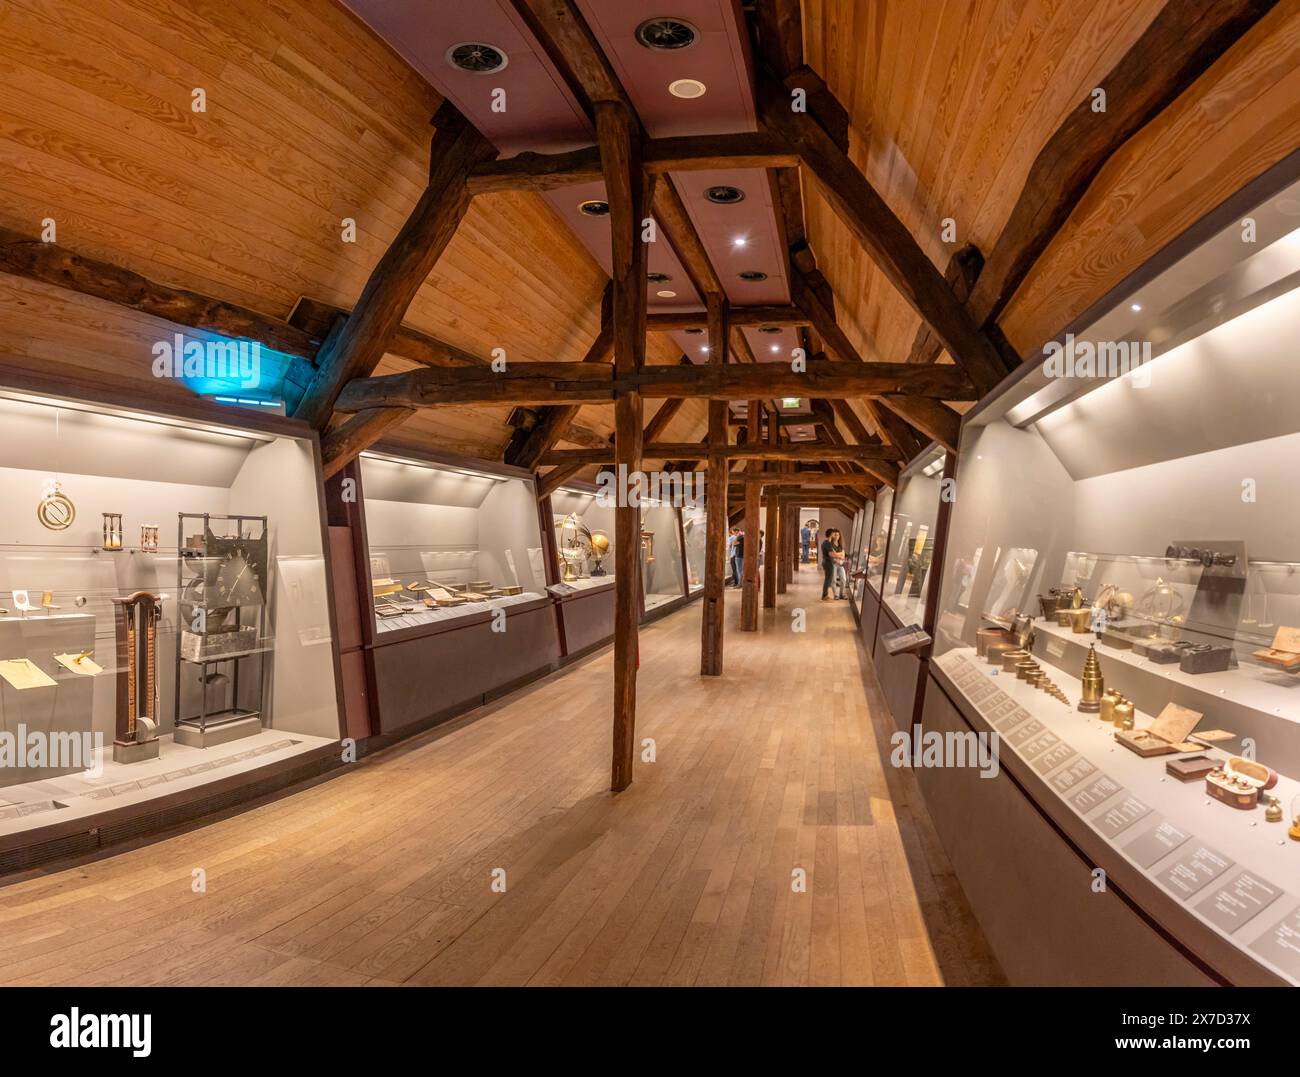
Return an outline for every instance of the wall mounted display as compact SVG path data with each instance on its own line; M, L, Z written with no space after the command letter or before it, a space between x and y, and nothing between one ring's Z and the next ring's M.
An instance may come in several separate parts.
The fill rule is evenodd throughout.
M686 593L681 527L678 508L666 502L654 501L643 501L640 508L641 528L641 557L644 609L649 612L683 597Z
M1295 850L1270 823L1300 791L1300 660L1300 512L1292 474L1300 452L1300 371L1292 347L1300 321L1300 233L1272 203L1257 209L1265 229L1257 246L1243 245L1235 224L1047 350L1046 360L964 418L956 467L959 496L952 507L939 603L925 721L940 729L956 722L1002 735L1006 768L1080 846L1092 849L1112 880L1231 980L1300 983L1300 963L1284 961L1267 941L1277 916L1223 924L1196 884L1201 844L1235 869L1271 879L1293 908L1300 900ZM1024 660L1062 688L1069 707L1006 673L1000 653L978 654L986 633L1033 616L1034 639ZM1143 820L1162 819L1189 839L1182 848L1148 846ZM982 809L978 788L962 804L966 834ZM922 785L943 817L944 788L926 778ZM1011 961L1030 960L1008 935ZM1045 737L1061 747L1038 756Z

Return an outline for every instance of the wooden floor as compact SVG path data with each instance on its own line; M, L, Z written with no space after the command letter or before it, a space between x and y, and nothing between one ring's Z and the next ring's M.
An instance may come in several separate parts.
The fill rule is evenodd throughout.
M778 611L764 611L760 633L737 632L738 593L729 592L725 677L699 678L699 604L643 629L637 738L653 738L656 760L638 763L633 787L615 798L608 793L611 665L606 651L470 717L364 760L340 777L152 845L0 888L0 984L658 984L917 985L1002 983L1002 976L951 872L910 775L887 765L890 722L856 638L848 603L819 603L814 573L806 568ZM792 632L790 610L807 608L807 632ZM806 873L806 892L791 889L795 868ZM207 889L194 891L200 869Z

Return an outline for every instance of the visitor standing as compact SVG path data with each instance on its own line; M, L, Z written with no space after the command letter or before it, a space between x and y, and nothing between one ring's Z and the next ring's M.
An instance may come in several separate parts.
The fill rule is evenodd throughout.
M834 569L834 563L832 557L834 529L828 527L825 532L825 536L820 547L820 557L823 573L823 588L821 596L821 601L828 601L831 588L833 583Z

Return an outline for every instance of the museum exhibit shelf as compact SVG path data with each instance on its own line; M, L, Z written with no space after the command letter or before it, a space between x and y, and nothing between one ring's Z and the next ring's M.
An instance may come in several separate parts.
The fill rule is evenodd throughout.
M366 656L369 665L371 722L375 732L388 735L436 724L556 668L560 653L555 607L546 589L545 557L533 482L515 469L454 465L382 452L363 453L359 467L363 529Z
M38 392L27 385L22 393L0 392L0 489L9 508L0 538L0 870L40 863L52 849L95 849L118 836L176 824L215 800L232 804L240 788L339 757L340 697L319 490L320 477L315 436L307 427L279 417L199 401L189 416L170 416Z
M1300 457L1300 375L1293 344L1300 319L1300 232L1288 210L1299 192L1277 185L1264 201L1226 209L1045 347L1044 361L1030 365L964 417L925 688L923 736L996 735L1000 758L995 777L964 767L920 767L918 780L946 851L999 960L1014 983L1147 984L1300 984L1300 506L1294 495L1294 464ZM1257 221L1257 243L1241 242L1241 214Z

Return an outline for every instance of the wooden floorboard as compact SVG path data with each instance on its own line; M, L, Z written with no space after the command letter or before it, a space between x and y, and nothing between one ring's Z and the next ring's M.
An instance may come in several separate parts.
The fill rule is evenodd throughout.
M331 985L967 985L1005 982L942 851L911 774L888 766L890 720L846 602L818 602L819 576L805 568L754 634L738 632L739 595L729 600L724 677L699 678L699 606L690 606L642 630L637 740L654 740L654 762L638 762L632 788L609 795L611 659L602 652L467 717L365 759L334 779L156 843L0 887L0 984ZM791 610L807 609L807 631L792 632ZM139 908L167 910L139 930ZM505 892L492 889L496 870L504 872Z

